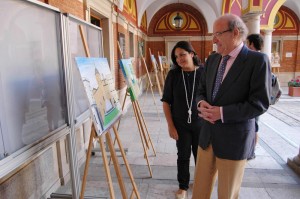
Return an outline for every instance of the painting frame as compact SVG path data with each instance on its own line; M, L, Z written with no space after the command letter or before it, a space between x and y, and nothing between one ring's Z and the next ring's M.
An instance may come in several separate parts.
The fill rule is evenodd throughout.
M138 99L138 97L141 93L141 91L138 84L138 80L137 79L134 71L133 68L132 60L130 59L120 59L119 61L120 67L121 67L124 78L125 78L129 93L132 101L134 101Z
M114 80L111 73L107 58L95 58L79 57L75 57L75 58L82 82L84 86L90 106L91 115L93 116L93 120L96 132L98 136L107 131L120 117L122 112L121 107L117 93L115 89Z

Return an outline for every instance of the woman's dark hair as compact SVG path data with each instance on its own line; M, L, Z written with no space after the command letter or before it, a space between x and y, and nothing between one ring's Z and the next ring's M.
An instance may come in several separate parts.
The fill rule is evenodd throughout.
M194 50L192 46L189 42L185 41L179 41L174 47L172 50L171 54L171 58L174 65L178 67L179 67L179 66L176 60L175 53L176 48L180 48L185 50L186 51L190 53L192 52L194 54L193 59L193 63L195 66L199 66L201 65L201 61Z
M250 46L253 42L253 44L256 50L261 50L263 46L264 42L262 36L259 34L252 34L248 35L247 39L249 43Z

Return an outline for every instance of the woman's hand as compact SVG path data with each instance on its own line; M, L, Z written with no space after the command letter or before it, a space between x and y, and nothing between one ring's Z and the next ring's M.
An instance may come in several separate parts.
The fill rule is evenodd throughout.
M176 129L174 125L170 126L168 126L169 136L174 139L177 140L178 140L178 134Z

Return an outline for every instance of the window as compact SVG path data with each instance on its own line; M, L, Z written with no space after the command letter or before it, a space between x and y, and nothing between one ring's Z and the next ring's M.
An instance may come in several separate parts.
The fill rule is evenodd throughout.
M134 57L134 35L131 31L129 34L129 39L130 45L129 50L130 48L130 57Z
M99 27L101 27L101 20L99 18L92 15L90 21L91 19L91 23Z
M139 54L138 52L139 56L145 57L145 44L144 40L138 42Z
M121 57L125 58L125 35L123 33L119 33L119 42L121 53Z

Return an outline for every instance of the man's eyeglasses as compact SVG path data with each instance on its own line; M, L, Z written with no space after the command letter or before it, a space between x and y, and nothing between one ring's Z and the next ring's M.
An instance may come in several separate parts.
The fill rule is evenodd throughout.
M224 33L231 31L233 30L229 29L221 32L217 32L212 34L213 37L219 37Z

